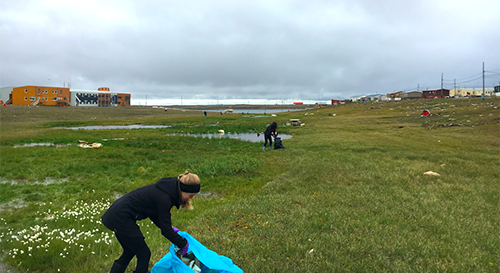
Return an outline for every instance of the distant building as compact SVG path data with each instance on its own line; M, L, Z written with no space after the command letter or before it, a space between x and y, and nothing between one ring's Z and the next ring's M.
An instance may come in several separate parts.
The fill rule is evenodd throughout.
M293 102L294 105L303 105L303 102Z
M1 87L0 90L0 100L2 104L5 103L9 102L10 103L11 94L13 89L13 87L9 86L11 87Z
M357 95L355 96L351 96L349 99L351 102L364 101L366 97L366 96L363 95L359 96L361 95Z
M64 106L93 106L98 107L121 106L131 106L131 95L123 93L112 93L108 87L100 87L97 91L83 90L71 90L65 87L31 86L22 86L20 87L4 87L0 88L0 101L10 104L17 105L41 105Z
M458 88L454 89L450 89L450 97L479 97L483 96L483 90L482 88L478 89L473 89ZM494 96L495 91L491 88L486 88L484 92L484 96Z
M109 91L111 90L107 87L100 87L97 91L91 90L71 90L71 105L74 106L104 107L125 106L130 106L130 94L120 93L114 93Z
M70 93L69 88L61 87L35 86L23 86L19 87L13 87L10 98L13 105L52 105L67 106L69 105Z
M445 98L450 96L450 90L446 89L437 89L435 90L428 90L422 91L422 97L425 98Z
M494 92L495 96L500 96L500 85L498 85L494 87Z
M400 97L402 100L415 99L421 99L422 97L422 92L416 91L408 91L410 92L406 92L400 93Z
M386 95L388 101L389 100L401 100L401 93L402 95L403 91L397 91L399 92L390 93Z
M376 94L370 94L372 95L367 95L365 99L367 101L378 101L387 100L387 99L386 95Z
M314 108L318 109L317 108L327 107L329 105L325 103L315 103L315 104Z
M333 98L331 101L331 105L342 105L348 103L350 103L350 101L344 100L333 100Z
M111 101L111 97L106 98L106 101L102 95L101 96L102 91L88 90L71 90L71 106L76 106L99 107L110 106L112 105ZM108 91L108 96L110 95Z
M117 106L131 106L131 95L129 94L121 93L117 93L116 96L117 96L117 100L116 102Z

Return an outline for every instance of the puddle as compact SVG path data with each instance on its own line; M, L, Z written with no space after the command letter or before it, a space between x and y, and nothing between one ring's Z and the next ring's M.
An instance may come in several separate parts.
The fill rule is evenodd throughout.
M47 185L61 183L70 181L69 180L69 178L63 178L59 179L53 178L46 178L45 180L41 181L35 181L23 180L19 181L13 180L6 180L0 179L0 184L8 184L12 185L25 184L36 184Z
M71 127L56 127L53 129L62 129L81 130L104 130L125 129L149 129L166 128L173 127L170 125L145 125L135 124L133 125L112 125L92 126Z
M70 146L73 144L63 144L45 143L26 143L28 144L18 145L14 145L13 148L33 147L40 146L48 146L61 147Z
M27 204L23 199L19 198L18 198L5 203L1 203L0 206L0 212L11 209L16 209L23 208L27 206Z
M243 140L241 141L258 142L264 142L264 138L263 134L257 135L257 133L228 133L222 134L216 133L213 133L209 134L167 134L167 136L181 136L196 137L200 137L212 139L212 138L217 139L221 139L225 138ZM284 134L280 134L279 137L283 140L289 139L292 138L292 135Z
M288 109L282 108L284 109L233 109L232 113L239 114L259 114L276 113L280 113L297 111L301 111L310 109L312 108L296 109ZM212 113L216 112L217 113L221 112L225 112L225 110L215 110L212 109L208 110L202 110L204 111Z

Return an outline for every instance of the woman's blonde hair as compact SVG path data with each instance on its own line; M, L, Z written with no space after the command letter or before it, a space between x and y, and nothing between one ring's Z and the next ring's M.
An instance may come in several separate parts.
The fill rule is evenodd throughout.
M178 178L179 182L184 184L187 185L200 185L200 181L199 177L195 174L190 173L187 171L183 172L185 173L179 175ZM184 208L191 210L194 208L190 199L186 200L181 200L181 207ZM182 193L180 189L180 184L179 186L179 192L182 196Z

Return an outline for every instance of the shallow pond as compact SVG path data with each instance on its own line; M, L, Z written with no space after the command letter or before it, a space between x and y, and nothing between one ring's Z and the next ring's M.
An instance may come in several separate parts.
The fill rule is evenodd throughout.
M206 138L213 139L211 138L218 139L228 138L233 139L238 139L243 141L256 142L264 142L264 136L263 134L251 133L228 133L222 134L216 133L212 133L210 134L166 134L169 136L178 136L201 137ZM279 137L283 140L289 139L292 138L292 135L284 134L279 134L278 138Z
M48 185L66 182L70 181L69 180L69 178L46 178L45 180L41 181L20 180L5 180L2 178L0 178L0 184L20 185L25 184L35 184Z
M70 146L73 144L63 144L45 143L26 143L28 144L18 145L14 145L13 148L31 147L42 146L48 146L61 147Z
M239 114L266 114L287 112L296 111L301 111L306 110L311 108L307 108L305 109L234 109L232 113ZM216 110L211 109L207 110L203 110L211 113L214 112L225 112L225 110Z
M149 129L166 128L173 127L170 125L147 125L136 124L132 125L111 125L91 126L71 127L57 127L53 129L62 129L81 130L102 130L123 129Z

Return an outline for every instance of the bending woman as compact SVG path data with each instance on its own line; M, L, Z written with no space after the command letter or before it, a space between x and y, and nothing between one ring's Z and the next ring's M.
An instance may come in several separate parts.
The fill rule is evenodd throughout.
M110 273L124 273L133 256L137 256L137 266L134 272L139 273L147 273L151 254L150 250L145 241L142 233L136 222L143 219L150 218L157 227L161 229L161 234L181 249L182 254L187 253L188 247L188 241L177 234L178 229L172 227L170 210L174 205L178 209L181 207L192 209L191 199L200 191L200 180L197 175L186 172L176 177L162 178L154 184L148 185L134 190L123 196L114 202L101 218L104 225L108 228L113 231L118 241L123 249L123 253L114 263L111 269Z
M264 136L265 142L262 148L264 152L268 142L269 140L269 150L271 150L273 141L272 140L272 136L276 136L277 123L276 122L272 122L266 129L264 132Z

